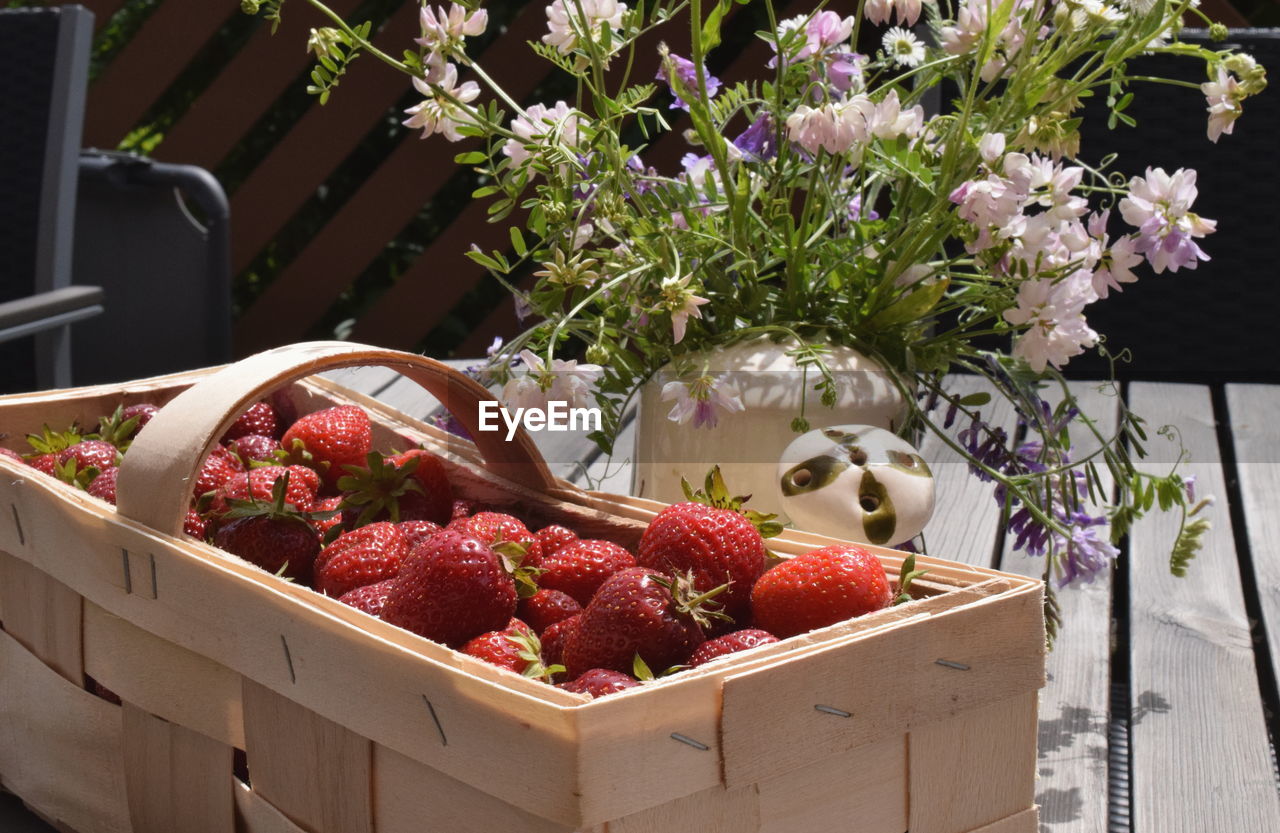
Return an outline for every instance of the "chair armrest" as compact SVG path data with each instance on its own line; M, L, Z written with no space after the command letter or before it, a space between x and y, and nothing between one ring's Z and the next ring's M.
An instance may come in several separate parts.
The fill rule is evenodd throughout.
M100 314L104 311L103 303L104 293L100 286L70 286L6 302L0 304L0 343L62 326Z

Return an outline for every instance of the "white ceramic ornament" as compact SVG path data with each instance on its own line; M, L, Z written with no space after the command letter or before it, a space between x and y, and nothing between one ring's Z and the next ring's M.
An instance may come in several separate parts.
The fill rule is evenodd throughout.
M888 430L866 425L841 425L809 431L789 443L777 467L777 486L781 508L797 529L879 545L893 545L906 542L921 532L932 514L934 503L934 481L929 467L913 446Z

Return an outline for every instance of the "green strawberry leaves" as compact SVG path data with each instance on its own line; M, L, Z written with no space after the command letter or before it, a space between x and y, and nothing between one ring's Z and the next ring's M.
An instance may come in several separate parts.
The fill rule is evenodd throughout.
M712 468L706 476L703 489L695 491L685 478L681 478L682 489L688 501L699 503L714 508L727 509L738 512L754 525L763 539L778 536L783 530L783 525L775 520L778 515L761 513L755 510L743 509L743 505L751 499L751 495L732 496L718 465Z
M896 606L913 600L911 593L911 585L918 578L924 575L929 571L915 569L915 555L911 554L904 560L900 572L900 584L899 591L892 604Z
M368 524L385 514L392 523L400 522L400 498L412 491L423 495L423 488L412 475L420 463L420 458L414 457L399 466L386 460L385 456L373 450L366 457L367 468L350 465L342 466L348 473L337 480L337 487L346 493L341 505L343 509L361 509L351 528L357 528Z

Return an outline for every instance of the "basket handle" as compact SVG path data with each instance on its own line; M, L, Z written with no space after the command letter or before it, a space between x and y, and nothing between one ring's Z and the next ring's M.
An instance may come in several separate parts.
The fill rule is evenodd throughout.
M123 460L117 486L117 513L175 537L181 533L193 483L204 457L244 408L281 386L316 373L345 367L374 365L395 369L434 395L471 435L488 472L545 494L562 490L529 435L521 427L510 442L503 440L503 433L478 431L479 404L495 398L480 384L446 365L423 356L346 342L302 342L256 354L214 372L166 404L139 434Z

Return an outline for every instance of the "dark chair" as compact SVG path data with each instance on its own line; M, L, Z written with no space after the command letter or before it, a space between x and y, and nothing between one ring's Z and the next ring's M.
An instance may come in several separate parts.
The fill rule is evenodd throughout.
M95 286L72 286L71 262L78 156L81 139L93 15L79 5L56 8L0 9L0 54L5 56L6 71L0 85L0 113L4 113L0 139L0 392L69 385L71 381L71 324L102 312L103 291Z
M73 270L75 284L103 285L110 298L105 314L78 326L73 351L76 384L108 383L222 363L231 359L230 259L229 206L223 189L210 173L200 167L160 163L137 155L87 150L81 155Z
M1089 324L1106 337L1111 352L1131 348L1134 361L1116 367L1121 378L1218 383L1228 381L1280 382L1273 339L1280 316L1280 214L1274 210L1275 193L1280 185L1280 155L1276 151L1276 137L1280 130L1280 92L1273 87L1247 100L1233 133L1212 144L1207 137L1205 99L1199 89L1135 82L1135 98L1129 114L1137 120L1137 127L1106 128L1107 113L1100 96L1090 101L1082 126L1082 157L1096 163L1104 153L1118 153L1114 168L1128 177L1142 174L1144 166L1197 169L1199 197L1193 211L1218 221L1218 231L1198 242L1212 259L1193 270L1155 275L1145 266L1138 270L1140 281L1086 309ZM1236 44L1275 74L1280 65L1280 29L1241 29L1231 31L1228 44ZM1131 75L1160 75L1200 84L1206 80L1201 62L1155 54L1130 63ZM1098 376L1107 369L1097 358L1082 355L1066 368L1078 377ZM1202 32L1185 32L1182 37L1217 49ZM1113 210L1113 233L1126 230Z

